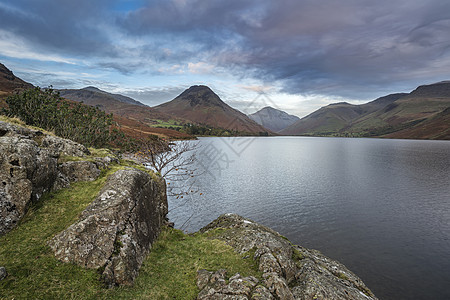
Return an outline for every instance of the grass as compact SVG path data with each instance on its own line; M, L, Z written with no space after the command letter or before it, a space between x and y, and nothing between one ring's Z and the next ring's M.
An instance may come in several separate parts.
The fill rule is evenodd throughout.
M180 122L172 119L166 121L160 120L154 120L158 123L154 124L152 124L151 127L166 128L172 128L170 129L177 128L183 128L183 125L180 125Z
M73 183L70 188L44 195L39 202L33 205L17 228L0 238L0 265L6 267L9 276L0 282L0 299L194 299L199 291L196 286L196 273L198 269L216 270L226 268L230 277L238 272L244 276L251 275L262 278L253 259L244 257L253 257L252 253L240 255L222 241L216 240L213 235L192 234L188 235L178 230L165 228L153 246L141 269L133 287L125 287L106 289L100 281L100 273L96 270L86 269L73 264L63 263L56 259L47 245L47 241L76 221L79 215L95 198L109 175L122 168L133 165L126 161L119 165L113 165L109 171L104 170L96 181Z
M105 295L108 299L195 299L199 291L195 284L197 270L204 269L215 271L222 268L227 269L229 278L236 273L246 276L253 276L262 278L252 258L243 259L244 256L253 256L248 254L239 255L234 252L232 248L221 241L209 238L205 235L197 234L188 235L176 229L165 228L151 250L141 269L133 287L121 287L107 291Z

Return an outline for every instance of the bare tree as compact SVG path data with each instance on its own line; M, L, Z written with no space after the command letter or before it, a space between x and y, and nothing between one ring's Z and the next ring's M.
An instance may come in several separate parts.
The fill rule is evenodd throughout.
M185 140L181 141L167 142L161 139L152 139L142 144L141 150L137 154L145 165L166 179L167 187L168 196L174 196L183 199L186 195L198 192L194 187L194 177L198 175L194 165L196 159L196 155L195 151L198 146L198 142Z

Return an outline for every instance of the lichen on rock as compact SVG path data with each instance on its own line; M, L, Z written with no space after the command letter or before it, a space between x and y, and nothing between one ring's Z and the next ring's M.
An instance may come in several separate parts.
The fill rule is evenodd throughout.
M367 286L353 273L340 263L325 256L316 250L311 250L292 244L285 238L271 229L237 215L233 214L224 214L200 230L200 232L207 234L214 238L222 240L234 248L236 252L242 254L247 252L251 249L256 249L253 259L257 261L259 270L263 273L261 283L242 299L245 299L287 299L377 299ZM198 299L226 299L215 297L216 293L211 293L211 287L201 289L199 282L206 282L205 278L200 280L199 272L197 283L201 290ZM203 278L205 273L202 270Z
M0 121L0 236L14 228L23 217L31 203L39 200L44 193L56 189L69 186L70 182L84 180L93 180L100 174L99 165L106 165L109 161L104 159L97 162L80 161L76 163L58 165L57 160L61 154L82 157L89 153L86 147L73 141L54 136L47 135L40 131Z
M119 285L131 285L137 275L141 265L152 244L156 239L164 223L167 212L167 200L164 180L161 178L156 180L146 172L131 168L119 170L110 176L97 197L82 213L78 221L49 241L49 245L57 258L64 262L72 262L88 268L95 268L102 269L102 278L108 287Z

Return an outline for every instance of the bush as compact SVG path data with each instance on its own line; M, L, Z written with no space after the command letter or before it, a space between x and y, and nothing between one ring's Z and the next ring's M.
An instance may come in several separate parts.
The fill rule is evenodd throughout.
M113 124L113 118L112 114L107 114L95 107L85 105L81 103L76 103L72 104L62 99L57 91L55 91L51 88L43 89L37 87L8 97L6 100L9 108L3 109L2 113L10 117L17 117L24 121L26 124L39 127L49 131L53 131L58 136L76 141L88 147L102 147L109 143L111 139L111 127Z

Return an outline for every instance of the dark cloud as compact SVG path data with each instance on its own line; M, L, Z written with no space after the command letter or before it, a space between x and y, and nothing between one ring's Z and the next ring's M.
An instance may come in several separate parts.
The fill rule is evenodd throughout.
M153 1L145 8L130 14L120 22L123 28L136 35L170 34L175 37L186 36L194 43L212 47L209 59L221 66L231 68L239 74L246 74L270 82L277 81L281 82L285 92L294 93L336 95L346 97L370 97L376 93L393 90L392 86L411 88L415 85L429 81L444 79L450 67L450 39L448 35L450 28L450 2L444 0L418 1L386 1L348 0L344 1L284 0L271 2L265 1L218 1L195 0L191 1Z
M94 64L103 68L118 70L125 74L138 71L158 72L152 65L157 63L176 64L203 61L226 69L238 77L252 77L267 83L278 83L286 93L319 94L355 98L369 98L389 92L412 89L419 84L448 79L450 67L450 2L446 0L381 0L377 1L361 0L281 0L277 1L261 0L164 0L146 1L144 6L130 11L115 11L110 8L121 1L66 1L45 0L41 1L7 0L0 8L0 28L13 32L34 43L37 48L53 50L57 53L69 53L84 58L100 57ZM116 42L115 37L130 39L129 44Z
M26 0L5 0L0 6L0 28L11 32L27 40L35 47L42 50L52 50L60 54L67 54L84 56L89 55L93 55L101 53L110 56L114 54L109 46L111 42L100 25L110 16L106 15L103 8L114 1L101 0L97 1L83 0L74 1L68 0L44 0L40 1Z

